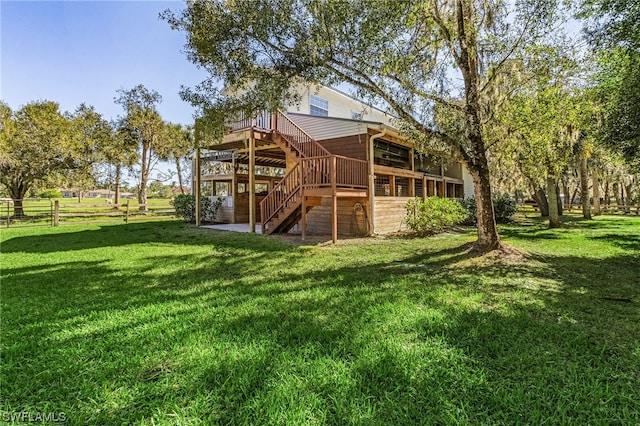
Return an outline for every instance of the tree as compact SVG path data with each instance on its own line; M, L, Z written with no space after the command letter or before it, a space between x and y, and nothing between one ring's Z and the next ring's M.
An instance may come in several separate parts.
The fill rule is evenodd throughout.
M166 151L161 153L161 159L166 160L172 160L176 167L179 188L182 194L184 194L184 178L183 161L194 151L194 142L192 129L188 127L184 127L178 124L167 123L165 130L167 141Z
M88 106L83 103L79 106L71 117L72 149L76 158L75 168L58 172L59 179L65 187L75 189L78 195L78 202L80 202L84 192L95 187L98 179L98 170L97 165L103 157L102 151L111 143L112 131L110 124L92 106Z
M14 213L16 217L24 216L22 200L33 185L57 172L76 168L81 160L75 148L71 123L70 119L61 113L57 103L49 101L31 102L13 113L5 103L0 103L0 107L2 123L0 134L0 181L7 189L14 203Z
M116 208L119 208L122 177L122 172L124 168L132 166L138 159L138 141L131 138L127 130L125 120L119 120L110 122L111 131L109 139L105 140L105 144L100 147L100 151L103 162L114 167L108 178L108 184L114 184L114 201Z
M140 183L138 193L138 200L141 210L147 211L147 184L151 173L159 159L159 152L165 152L167 143L165 124L155 106L163 99L157 91L149 90L141 84L129 90L118 90L119 96L115 98L115 102L123 107L126 114L121 120L120 130L121 136L125 138L125 144L137 144L140 154Z
M545 82L540 87L517 95L501 116L502 124L506 129L504 141L501 149L511 154L522 173L530 179L539 204L543 203L539 189L546 188L546 195L550 228L560 227L560 205L557 188L559 179L565 172L575 154L575 148L580 137L579 120L579 103L575 94L570 92L560 81L552 84Z
M592 46L600 53L599 62L600 71L595 78L599 89L600 99L605 111L600 137L614 149L621 153L634 170L640 171L640 83L640 11L640 3L623 0L583 0L580 16L587 19L585 30Z
M430 144L449 147L465 163L473 178L478 219L476 247L483 251L501 247L491 201L491 190L483 127L491 121L495 107L506 94L497 91L503 78L509 74L513 56L523 53L523 47L537 39L545 30L555 2L544 0L524 0L518 3L518 10L508 11L508 3L466 0L409 2L338 0L220 1L190 2L180 15L167 11L162 15L174 28L186 30L188 38L186 49L189 59L209 71L212 78L193 90L183 89L183 97L202 108L203 115L216 116L221 123L225 114L240 110L247 112L280 106L284 100L296 101L295 91L290 88L301 80L325 84L347 83L353 87L357 94L383 106L403 121L406 129L418 133ZM455 126L442 127L435 121L435 108L454 118ZM224 82L225 92L215 88L213 79Z

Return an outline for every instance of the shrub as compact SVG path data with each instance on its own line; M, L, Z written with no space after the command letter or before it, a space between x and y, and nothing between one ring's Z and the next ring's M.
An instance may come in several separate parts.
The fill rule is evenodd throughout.
M515 199L509 194L505 193L492 196L492 199L495 217L497 223L508 223L517 210L517 204ZM476 204L474 196L469 198L465 198L461 203L467 212L467 217L463 223L467 225L476 225Z
M470 198L465 198L460 202L466 212L466 217L462 224L471 226L476 224L476 202L474 197L468 197Z
M58 190L54 189L47 189L38 193L38 197L41 198L46 198L50 199L55 198L62 198L62 195Z
M493 204L496 221L499 223L507 223L511 221L512 216L516 213L517 209L517 204L515 199L510 195L506 193L501 195L499 194L493 196Z
M436 197L430 197L424 200L418 198L410 199L406 206L407 213L405 220L410 229L420 235L432 235L441 232L447 228L463 222L467 215L467 213L460 203L452 199Z
M195 196L190 194L178 194L171 202L175 209L176 215L183 218L186 222L195 223ZM218 197L214 200L210 197L201 197L201 218L205 221L213 222L221 205L223 201L222 197Z

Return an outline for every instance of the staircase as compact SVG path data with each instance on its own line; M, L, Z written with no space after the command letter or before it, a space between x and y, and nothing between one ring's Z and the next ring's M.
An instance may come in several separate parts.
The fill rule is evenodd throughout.
M302 219L303 196L307 198L305 204L307 212L313 207L320 204L321 198L317 195L336 195L336 190L367 189L367 163L364 161L333 155L280 111L271 116L272 139L285 153L289 157L295 160L296 164L260 203L263 234L286 233Z

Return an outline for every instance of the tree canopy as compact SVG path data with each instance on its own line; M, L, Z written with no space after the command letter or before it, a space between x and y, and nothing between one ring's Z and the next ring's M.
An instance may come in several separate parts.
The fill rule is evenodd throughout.
M183 90L183 97L201 107L203 114L222 120L227 113L241 109L246 111L277 107L287 100L296 100L295 84L305 81L332 85L346 83L353 87L357 95L385 107L402 121L402 126L423 136L430 143L448 147L464 161L474 179L478 218L478 248L492 249L500 246L493 214L483 127L489 122L502 97L509 96L503 85L516 63L513 58L525 54L525 45L536 42L545 34L554 16L555 2L544 0L522 0L513 8L507 2L462 0L450 1L399 2L368 0L339 0L221 1L191 2L179 15L168 11L162 15L173 27L186 31L188 40L186 50L189 60L209 71L211 78L195 88ZM436 108L454 119L449 122L456 125L440 126L436 119ZM222 81L224 89L215 88L218 81Z
M22 216L22 200L29 189L36 183L59 171L73 169L80 166L81 158L77 149L78 145L74 137L71 119L59 111L59 104L49 101L31 102L16 111L12 111L6 104L1 103L0 107L2 123L0 134L0 181L7 189L11 197L15 202L15 212L16 216Z

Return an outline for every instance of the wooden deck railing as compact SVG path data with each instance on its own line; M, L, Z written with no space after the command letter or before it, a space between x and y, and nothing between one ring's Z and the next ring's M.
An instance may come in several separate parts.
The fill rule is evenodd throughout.
M366 189L368 186L368 180L367 176L368 170L367 163L368 162L341 156L328 155L326 156L307 158L302 159L300 163L302 168L302 184L305 189L316 189L336 186L342 188L349 188Z
M274 188L269 193L260 203L261 215L263 230L265 230L265 225L279 213L291 205L297 202L301 189L301 172L300 165L296 164Z
M251 128L267 129L271 129L271 114L267 110L263 110L252 116L246 116L242 113L232 121L228 122L228 125L233 133L235 131L245 130Z
M336 183L338 187L368 188L368 165L367 161L360 160L341 156L335 156L336 160Z
M322 145L317 142L308 134L291 120L283 112L278 110L272 118L271 127L287 139L293 148L297 150L301 155L301 157L315 157L332 155Z

